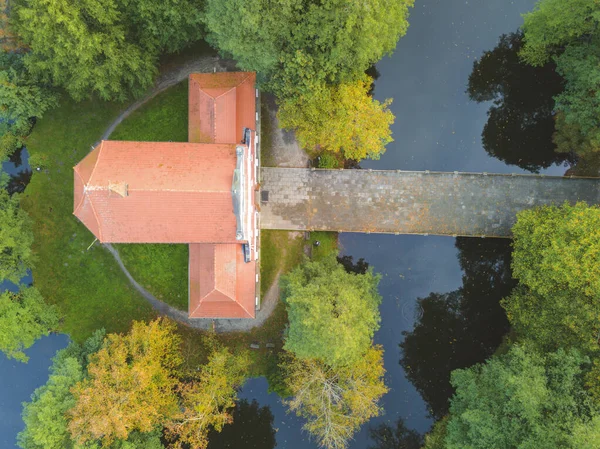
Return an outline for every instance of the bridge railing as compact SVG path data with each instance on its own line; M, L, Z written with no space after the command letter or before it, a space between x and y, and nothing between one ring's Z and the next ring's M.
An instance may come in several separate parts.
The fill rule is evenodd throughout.
M342 168L338 169L332 169L312 167L304 169L311 171L327 171L331 172L344 171L379 172L385 172L389 173L394 172L398 173L415 174L460 175L481 176L506 177L522 177L556 179L583 179L600 180L600 176L596 177L590 176L564 175L563 176L555 175L549 175L537 173L500 173L478 172L448 171L414 170L391 169L386 170L370 169L346 169ZM278 169L282 169L287 170L288 168L279 167ZM263 168L271 169L276 167L265 167Z

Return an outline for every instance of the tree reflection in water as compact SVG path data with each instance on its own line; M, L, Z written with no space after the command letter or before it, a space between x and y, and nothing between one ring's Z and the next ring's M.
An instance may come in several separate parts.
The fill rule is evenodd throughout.
M541 67L533 67L521 61L518 54L523 45L523 36L521 32L501 36L499 44L492 51L486 51L480 59L475 62L469 80L467 92L471 100L478 102L494 101L488 112L488 119L482 134L483 146L489 155L507 163L534 172L557 163L572 162L572 156L564 153L556 153L552 137L555 130L553 109L554 105L553 97L562 92L564 85L562 78L555 72L555 65L552 61Z
M370 445L367 449L420 449L423 443L423 439L421 435L415 431L407 428L401 418L398 418L395 429L390 425L383 423L369 429L370 437L376 445Z
M508 329L508 321L498 301L509 295L516 283L512 278L510 267L511 257L511 242L507 239L456 238L456 246L459 251L459 263L464 273L462 288L448 293L431 293L428 297L417 300L423 311L412 332L404 332L405 338L400 345L402 352L401 364L410 380L429 406L431 416L438 419L448 413L448 401L454 392L449 382L451 371L484 361L495 351Z
M232 423L224 426L221 432L211 431L208 437L209 439L208 449L272 449L276 446L275 431L273 428L273 415L268 406L259 407L258 401L254 400L250 403L245 399L238 402L232 412L233 419Z

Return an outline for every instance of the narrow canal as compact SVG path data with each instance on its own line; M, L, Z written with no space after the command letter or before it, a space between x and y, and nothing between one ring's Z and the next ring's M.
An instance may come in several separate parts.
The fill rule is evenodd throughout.
M536 0L417 0L410 18L410 28L393 55L377 64L378 75L374 90L377 99L395 98L391 107L395 115L394 140L381 160L362 163L362 168L490 172L504 173L530 171L560 175L565 172L564 159L551 153L552 120L549 107L558 82L550 69L533 70L519 64L516 55L521 40L514 34L522 23L521 14L532 9ZM383 297L381 327L374 339L385 348L386 383L391 390L383 399L385 415L365 424L349 447L353 449L381 449L393 447L380 444L380 437L389 432L401 438L401 424L423 435L435 420L446 412L451 391L448 381L450 370L482 361L495 350L508 326L498 302L511 288L509 240L455 239L444 237L363 235L342 234L340 238L342 254L364 259L383 275L379 290ZM212 441L210 448L308 449L317 447L301 430L302 422L286 412L277 395L268 393L266 379L251 379L240 394L242 399L235 413L235 422ZM35 388L46 381L51 356L68 342L64 335L42 339L27 352L31 359L27 366L0 356L0 374L16 382L0 383L0 448L13 449L15 435L21 428L20 403L27 400ZM12 170L14 189L27 182L28 173L16 159L7 169ZM486 51L491 51L485 62L474 71L474 63Z

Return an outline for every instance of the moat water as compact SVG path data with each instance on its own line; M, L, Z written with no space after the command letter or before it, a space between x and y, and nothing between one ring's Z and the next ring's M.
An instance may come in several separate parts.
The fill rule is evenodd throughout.
M550 103L557 84L550 69L532 70L517 63L518 36L510 36L497 48L501 35L516 32L522 23L521 14L531 10L536 0L416 0L407 35L401 39L393 55L378 63L374 94L378 100L394 97L391 108L396 116L392 142L380 160L363 162L362 168L488 172L504 173L530 171L561 175L566 171L562 158L552 154ZM374 341L385 348L386 383L391 391L382 398L385 414L365 424L350 445L350 449L381 449L400 446L401 432L395 432L399 423L424 435L437 417L445 414L452 391L448 383L450 370L481 362L495 350L508 326L498 302L513 286L510 274L510 241L440 237L342 234L340 240L342 254L365 259L382 277L380 285L382 323ZM236 413L237 423L225 429L209 448L311 449L317 447L302 430L302 421L287 412L277 395L268 393L265 378L249 380L240 393L241 401ZM15 435L22 427L20 402L27 401L35 388L46 382L51 356L67 344L67 337L57 334L39 341L27 352L31 359L26 366L0 356L0 449L15 447ZM15 191L27 180L28 172L15 161L5 168L12 172ZM382 446L380 437L389 431L396 434L397 446ZM469 79L477 59L496 48L472 78L469 90ZM498 84L506 96L491 101ZM519 126L534 115L538 121L527 127Z

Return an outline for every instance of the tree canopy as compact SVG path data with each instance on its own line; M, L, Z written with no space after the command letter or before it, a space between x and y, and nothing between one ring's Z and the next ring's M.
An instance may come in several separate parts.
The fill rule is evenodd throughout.
M540 67L552 58L556 63L558 73L565 78L566 84L564 92L556 96L555 110L563 114L563 120L557 123L557 134L572 134L574 126L587 143L575 149L578 154L585 155L600 149L600 101L598 96L600 91L600 2L586 0L540 0L533 11L524 15L524 25L525 45L520 54L527 63ZM558 138L559 142L564 143L565 138Z
M132 431L151 432L158 425L162 423L178 409L177 399L174 393L178 383L177 372L182 362L179 348L180 338L174 333L175 325L167 321L160 319L147 324L142 322L134 322L131 331L126 335L112 334L108 335L102 348L91 356L87 377L72 388L76 404L68 413L70 418L69 429L74 440L80 444L101 439L106 446L116 439L126 440Z
M24 55L21 53L12 53L0 52L0 118L9 121L16 121L28 119L32 117L42 117L46 111L57 104L57 94L39 84L29 74L24 65L23 61Z
M31 219L27 214L20 206L20 196L17 194L10 196L6 190L0 188L0 280L8 280L18 285L21 278L26 275L28 269L33 267L34 257L31 248L33 241L33 236Z
M517 221L512 230L514 236L512 273L520 282L541 295L551 294L558 290L569 290L590 296L597 297L600 292L600 208L596 206L587 206L584 202L572 206L566 203L560 207L554 206L545 206L522 211L517 216Z
M32 346L37 339L57 329L59 318L56 308L46 304L38 290L33 287L21 287L19 292L3 291L0 295L0 349L6 356L27 363L28 358L23 351Z
M249 363L246 353L232 355L226 347L214 351L210 356L206 365L200 367L200 371L192 381L179 384L178 392L181 399L179 411L172 414L167 425L167 433L173 440L173 447L179 448L190 447L202 449L207 447L209 430L220 432L224 425L231 423L232 419L230 411L235 405L237 390L245 382L245 376Z
M380 347L371 347L354 365L334 368L314 359L299 359L291 356L285 364L287 386L294 396L288 402L289 409L307 420L303 428L315 437L319 446L328 449L344 449L356 430L372 417L379 415L382 411L378 404L379 399L388 391L383 382L384 371L382 358L383 352Z
M366 3L337 0L316 1L290 0L275 3L264 0L208 0L206 10L207 39L223 52L233 57L243 69L257 71L281 99L304 94L316 84L323 82L332 84L355 81L369 66L394 49L399 38L406 33L408 26L408 8L413 5L413 0L374 0Z
M38 81L62 87L75 99L87 98L94 94L105 100L124 100L130 95L140 95L151 85L157 72L158 55L165 51L177 51L189 43L202 38L203 30L201 23L202 10L194 0L168 0L157 3L146 0L17 0L11 13L11 26L30 50L24 57L25 66Z
M104 335L103 331L98 331L82 345L73 342L66 348L57 352L50 369L50 375L46 384L35 390L31 397L31 402L23 403L23 420L26 426L18 435L18 445L24 449L74 449L74 444L68 431L68 424L66 412L76 404L71 389L75 384L83 379L86 371L88 356L99 349L103 341Z
M469 449L492 448L496 449L531 448L592 448L589 436L597 441L600 436L597 411L583 385L583 373L589 362L575 350L567 351L562 350L541 355L516 344L506 355L491 358L486 364L455 371L452 375L452 382L457 391L451 402L451 412L445 441L447 449ZM578 446L585 439L585 444Z
M388 107L392 100L382 103L371 98L368 93L372 82L371 78L366 76L356 81L343 83L335 86L320 85L300 97L292 97L282 100L278 114L281 126L285 128L294 128L300 145L310 151L322 149L335 153L342 153L346 159L360 160L365 158L378 159L385 151L386 145L392 141L390 126L394 123L394 116Z
M600 210L597 206L589 207L582 202L574 206L566 204L561 207L547 206L524 211L518 214L514 230L513 274L521 284L502 304L514 329L517 334L534 342L540 347L549 350L572 346L588 352L598 349L600 302L597 298L600 291L600 284L597 277L600 272L600 259L597 254L600 247Z
M306 261L282 278L282 298L288 308L289 328L286 336L284 348L302 359L317 358L332 366L352 364L360 359L370 346L374 333L379 327L380 317L378 308L381 301L377 288L380 277L374 275L371 270L361 275L348 273L337 261L334 254L320 261Z

